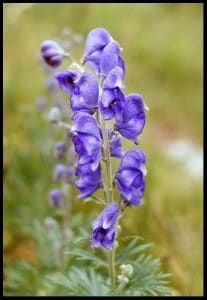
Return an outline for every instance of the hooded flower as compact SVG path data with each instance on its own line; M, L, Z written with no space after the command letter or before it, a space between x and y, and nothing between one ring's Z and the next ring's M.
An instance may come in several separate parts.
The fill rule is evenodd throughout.
M79 178L76 182L76 186L80 191L81 192L78 196L77 199L82 199L91 196L97 189L101 187L102 183L101 169L99 164L98 168L94 171L91 171L91 167L89 165L85 165L81 166L79 165L76 170L76 175L80 177Z
M113 39L109 33L108 31L103 28L96 28L89 32L89 33L86 39L85 49L84 54L84 58L86 58L90 55L98 50L103 50L106 45L111 41L113 40Z
M115 66L119 66L124 69L124 62L120 55L121 49L119 45L104 28L98 28L91 31L88 35L86 39L86 43L83 60L85 62L86 60L89 65L96 73L100 73L105 76L109 73L109 71L115 67Z
M125 70L124 63L120 55L121 51L121 49L118 42L114 41L110 41L103 50L100 60L100 71L103 76L106 76L113 68L118 66L122 68L123 68L123 72Z
M97 80L90 74L86 72L81 73L75 70L67 70L69 71L59 72L55 75L61 89L66 93L71 94L70 102L71 108L74 113L80 111L93 112L94 109L98 104L99 88Z
M75 114L73 119L74 123L73 127L70 129L73 134L73 138L72 139L76 153L78 154L78 165L83 165L88 164L93 172L98 168L100 162L101 156L102 141L99 127L95 118L91 115L84 112L80 112Z
M146 160L146 155L142 150L138 149L134 149L125 153L123 156L116 174L117 184L119 190L125 202L129 205L141 205L141 200L144 194L145 186L145 180L146 170L145 166Z
M120 121L121 117L121 113L124 107L125 103L125 98L123 92L120 90L124 88L123 82L124 74L123 69L119 67L114 67L109 73L104 81L103 86L103 91L101 99L99 103L99 107L102 115L105 120L109 120L110 119L115 118L117 122Z
M46 63L50 66L54 68L58 67L62 62L64 58L65 54L65 52L58 43L52 40L45 40L41 45L41 51L42 57Z
M144 127L146 118L145 114L145 110L148 110L141 96L137 94L131 94L127 96L126 97L126 103L122 112L122 116L121 120L117 121L115 126L118 131L119 131L121 135L137 143L137 138L141 133Z
M97 219L93 221L92 225L93 229L93 231L91 245L93 248L97 248L101 247L106 249L108 250L112 250L114 244L115 238L115 226L119 213L119 208L117 204L115 203L110 203L101 213Z

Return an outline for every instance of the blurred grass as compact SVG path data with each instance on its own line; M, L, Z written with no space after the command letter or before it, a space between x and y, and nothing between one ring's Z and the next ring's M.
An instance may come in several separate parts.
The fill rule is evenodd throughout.
M173 273L172 285L179 295L203 295L203 289L203 199L201 178L191 178L182 170L182 164L174 162L168 158L163 150L166 142L178 139L190 140L196 145L202 147L203 137L203 80L203 15L202 4L169 4L4 4L4 171L4 240L6 252L6 261L10 257L7 253L24 238L24 229L35 218L41 219L52 213L47 201L48 192L52 186L51 175L54 164L52 155L49 125L38 113L35 106L35 98L44 92L43 86L45 79L36 60L41 42L46 39L57 37L63 27L68 26L85 37L90 30L96 27L105 27L124 49L123 54L126 64L126 92L140 92L149 108L147 125L140 139L140 147L144 149L148 156L147 188L142 207L127 210L123 226L124 231L141 235L148 241L155 242L154 253L161 256L166 270ZM90 212L94 206L90 203L84 204L77 202L73 211ZM78 60L83 52L81 47L72 55ZM133 147L132 143L126 142L125 149ZM78 193L74 189L73 197ZM98 213L93 209L94 216Z

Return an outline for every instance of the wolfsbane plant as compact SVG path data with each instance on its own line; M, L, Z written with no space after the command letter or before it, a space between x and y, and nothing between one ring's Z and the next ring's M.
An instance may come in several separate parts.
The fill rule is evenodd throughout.
M67 71L56 72L55 77L62 91L70 95L70 106L73 113L71 118L72 124L63 124L69 131L76 154L77 159L76 166L76 186L80 192L78 199L85 199L92 196L98 189L102 189L105 207L98 217L92 223L91 247L105 249L108 253L108 267L111 284L111 290L115 291L118 279L119 287L128 283L133 273L133 267L129 264L121 266L121 274L116 275L115 259L118 236L119 220L123 216L123 212L127 206L140 206L145 191L146 159L145 152L138 147L138 137L142 132L145 125L147 107L142 96L135 93L125 95L124 90L125 64L121 55L122 49L118 42L114 40L108 31L103 28L96 28L89 33L86 39L84 54L80 64L73 61L71 55L63 51L52 41L43 42L41 49L43 60L53 68L59 67L64 58L72 59L72 63ZM121 143L122 137L134 142L134 148L124 153ZM118 169L113 175L112 164L112 156L120 160ZM119 192L119 199L114 199L114 190L116 186ZM88 64L92 71L92 74L84 69L84 64Z

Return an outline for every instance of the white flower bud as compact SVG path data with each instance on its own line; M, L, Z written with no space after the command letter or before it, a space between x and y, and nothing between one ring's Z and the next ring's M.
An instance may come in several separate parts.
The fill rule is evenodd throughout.
M56 122L60 121L61 115L59 108L55 107L52 107L49 112L48 117L49 121L53 123L58 123Z
M124 264L120 266L121 272L122 275L124 276L131 277L133 273L133 267L129 264L124 265L126 264Z
M119 282L124 283L128 283L129 281L129 280L126 276L122 275L118 275L118 277L117 277Z

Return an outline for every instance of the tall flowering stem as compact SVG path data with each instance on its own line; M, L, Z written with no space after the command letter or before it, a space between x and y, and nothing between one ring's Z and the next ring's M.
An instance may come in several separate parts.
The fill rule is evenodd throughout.
M128 281L124 276L116 276L115 254L117 243L117 226L123 210L126 206L139 206L145 190L145 179L146 171L145 167L146 159L145 153L140 149L136 148L124 153L121 144L121 137L128 139L137 147L138 143L137 139L144 127L146 118L145 111L148 110L141 95L133 93L126 96L123 91L125 87L123 83L125 75L125 64L121 56L122 49L118 42L114 40L107 30L103 28L96 28L89 33L86 39L85 49L81 64L73 63L68 70L55 73L55 77L62 91L70 95L70 106L73 113L71 118L72 126L59 121L59 125L69 129L77 159L75 173L77 177L76 186L81 193L76 197L80 200L91 196L100 188L104 188L105 207L98 217L92 223L93 232L90 245L94 248L101 248L108 251L108 265L112 291L116 289L116 279ZM57 45L51 42L43 44L43 58L54 67L58 66L65 56ZM112 156L120 159L119 167L115 174L112 173ZM117 188L120 196L118 201L113 197L114 188ZM85 71L84 66L86 62L94 73ZM106 122L112 120L113 128L109 128L111 124ZM102 175L105 174L105 183Z

